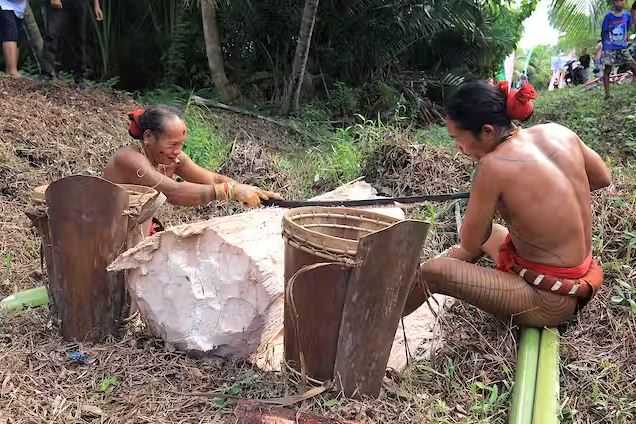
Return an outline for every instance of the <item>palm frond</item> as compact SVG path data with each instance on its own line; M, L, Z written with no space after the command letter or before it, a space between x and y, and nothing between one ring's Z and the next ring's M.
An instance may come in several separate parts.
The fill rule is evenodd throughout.
M578 39L587 37L591 34L600 33L600 28L602 20L607 8L607 2L604 0L552 0L550 7L550 21L553 26L564 33L571 39Z

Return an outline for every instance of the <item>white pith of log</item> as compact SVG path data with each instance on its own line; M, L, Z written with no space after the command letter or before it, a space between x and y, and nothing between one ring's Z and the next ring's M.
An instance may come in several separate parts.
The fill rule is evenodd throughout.
M147 239L118 257L108 269L112 271L127 270L129 289L142 317L153 333L178 350L212 354L228 358L249 360L264 370L279 370L283 356L284 260L284 243L281 233L282 217L286 210L278 208L265 208L248 212L170 228ZM425 304L404 320L408 347L413 355L423 340L436 340L435 318ZM314 198L316 200L353 200L377 197L375 189L365 182L359 181ZM388 367L400 371L407 364L401 323L397 332ZM405 214L398 207L384 207L364 208L402 219Z

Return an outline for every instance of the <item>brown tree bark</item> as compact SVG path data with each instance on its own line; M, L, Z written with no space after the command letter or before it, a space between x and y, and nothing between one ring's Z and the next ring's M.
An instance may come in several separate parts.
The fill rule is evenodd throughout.
M219 94L224 102L231 102L239 96L239 92L237 88L229 82L225 72L222 52L216 14L217 5L215 0L201 0L201 7L202 19L208 62L213 82Z
M395 335L418 265L421 250L430 225L420 221L406 220L379 231L363 236L358 243L355 267L349 279L340 328L334 373L335 385L347 396L368 396L375 397L379 395Z
M46 72L50 71L51 66L43 55L44 49L44 43L42 35L30 5L27 5L23 22L28 43L37 61L41 71Z
M49 276L49 288L61 319L61 332L64 339L70 341L102 341L108 336L118 336L126 307L125 273L110 273L105 269L126 247L128 228L128 215L124 214L129 205L129 196L126 190L101 178L77 175L66 177L51 184L46 191L46 197L53 272Z
M299 102L308 57L311 44L311 41L319 4L319 0L306 0L305 3L301 25L291 75L286 86L283 101L281 112L285 114L298 111L300 107Z

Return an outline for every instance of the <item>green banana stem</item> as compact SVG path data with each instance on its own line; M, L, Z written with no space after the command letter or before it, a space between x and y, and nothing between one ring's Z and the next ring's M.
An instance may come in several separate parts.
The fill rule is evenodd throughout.
M515 378L509 424L531 424L533 411L539 354L540 339L541 333L538 328L522 328L518 351Z
M559 380L559 334L557 329L553 328L543 328L541 335L540 347L534 406L532 424L559 424L559 419L560 393Z
M46 287L38 287L35 288L16 293L7 297L0 301L0 310L3 310L11 312L18 311L27 308L34 308L48 304L48 295Z

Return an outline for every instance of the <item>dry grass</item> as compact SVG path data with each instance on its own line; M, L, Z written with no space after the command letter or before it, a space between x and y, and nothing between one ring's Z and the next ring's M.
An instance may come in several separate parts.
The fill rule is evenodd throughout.
M127 142L126 113L133 106L131 100L118 94L101 91L80 91L61 85L42 85L28 81L14 81L0 77L0 108L2 112L2 127L0 133L0 218L2 237L0 244L0 257L2 264L0 271L0 296L40 284L39 265L39 245L24 213L30 202L31 191L38 185L47 184L63 176L75 173L99 174L104 165L115 149Z
M296 376L283 373L263 373L246 363L192 358L168 350L161 341L149 335L139 321L133 319L124 338L100 344L80 346L64 342L49 324L45 309L0 318L0 423L117 423L236 422L231 410L237 398L263 399L298 393L304 389ZM132 101L113 94L0 79L0 106L3 112L3 126L0 132L0 256L0 296L44 283L39 270L38 239L24 214L32 187L73 172L98 171L114 150L127 142L125 115ZM442 318L443 335L432 358L418 361L394 383L389 383L378 400L348 401L331 392L295 406L320 414L372 423L505 423L514 374L517 329L459 301ZM623 195L600 194L595 197L595 253L601 256L606 267L606 285L575 321L561 330L563 423L630 423L636 421L636 317L627 306L610 303L621 280L634 286L636 259L628 247L636 218L636 178L628 168L615 168L616 190ZM390 195L464 190L469 183L470 165L442 148L412 147L408 136L401 141L389 144L371 156L370 169L382 170L373 175L379 188ZM292 183L287 174L278 171L266 147L268 134L263 129L258 141L246 139L237 143L224 171L286 192ZM426 243L431 253L438 252L455 241L454 216L448 205L428 205L411 213L437 221ZM185 222L233 212L226 205L194 209L166 208L162 216L166 223ZM76 350L91 352L95 360L90 365L78 365L67 354Z

